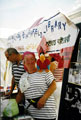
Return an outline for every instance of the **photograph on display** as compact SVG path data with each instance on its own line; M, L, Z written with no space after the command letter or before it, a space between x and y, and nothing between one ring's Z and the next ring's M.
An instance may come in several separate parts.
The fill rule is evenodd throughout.
M58 120L80 120L81 118L81 85L76 84L74 83L68 82L68 77L69 79L68 75L69 77L69 69L64 71L66 72L64 75L64 79L65 77L66 81L63 79L62 91L61 94L62 92L61 97L59 111Z
M69 69L68 82L79 85L81 85L81 63L75 62L77 63L72 63L73 68L71 68Z
M65 112L64 113L67 118L67 120L69 119L72 120L80 120L81 116L81 63L79 62L73 62L75 63L71 63L71 65L69 69L68 68L67 82L65 90L66 92L65 91L64 102L64 110Z
M76 120L80 118L81 118L81 88L79 88L79 87L75 85L71 85L71 83L68 83L66 87L66 92L64 100L65 109L65 113L68 119L71 119ZM69 117L68 115L69 113Z
M78 52L77 61L80 62L81 62L81 38L79 39Z

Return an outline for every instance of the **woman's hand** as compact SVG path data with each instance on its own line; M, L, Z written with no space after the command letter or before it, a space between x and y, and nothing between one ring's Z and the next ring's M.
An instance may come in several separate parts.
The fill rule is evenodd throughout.
M40 98L37 104L37 108L39 109L43 108L46 102L46 100L45 96L44 96Z
M53 80L51 84L47 90L44 94L39 100L37 104L37 108L39 109L43 108L47 100L56 89L56 82Z

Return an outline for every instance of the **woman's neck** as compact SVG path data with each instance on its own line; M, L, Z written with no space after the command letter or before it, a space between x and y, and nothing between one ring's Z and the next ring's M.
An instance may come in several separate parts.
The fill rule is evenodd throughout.
M35 68L31 70L28 70L28 73L31 74L37 72L37 68Z

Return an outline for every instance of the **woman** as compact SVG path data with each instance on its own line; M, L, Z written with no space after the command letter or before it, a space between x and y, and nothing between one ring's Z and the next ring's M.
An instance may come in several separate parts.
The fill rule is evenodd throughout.
M22 98L23 98L23 93L25 96L25 101L26 105L30 104L32 99L34 103L36 100L36 104L35 105L33 104L28 107L28 110L32 117L36 120L44 120L42 119L51 120L56 120L56 114L55 105L56 107L54 96L52 94L56 89L56 84L54 78L54 77L51 72L45 72L45 70L41 72L38 72L36 66L35 68L36 61L34 53L30 52L25 52L23 56L24 61L24 65L27 72L23 74L20 80L20 90L16 98L17 103L19 103Z

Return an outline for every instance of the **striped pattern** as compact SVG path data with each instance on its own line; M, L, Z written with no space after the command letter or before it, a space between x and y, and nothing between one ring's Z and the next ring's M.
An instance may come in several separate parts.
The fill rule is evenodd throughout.
M64 68L59 68L55 69L53 73L55 78L56 78L57 83L58 82L63 80L63 76Z
M18 65L15 63L13 63L12 68L12 75L13 75L15 80L15 84L18 85L19 83L19 81L21 77L21 74L22 76L25 71L24 68L22 61L21 60L19 65Z
M47 73L44 71L40 73L38 72L32 74L24 73L21 78L21 81L23 77L27 79L30 85L30 87L24 92L25 96L25 101L27 106L28 104L28 103L27 99L36 98L42 96L48 88L54 79L54 77L52 73L50 72ZM43 107L45 108L40 109L40 110L36 108L35 109L32 105L28 108L29 112L33 117L33 118L48 119L52 119L56 118L56 110L55 112L56 108L56 105L55 100L53 95L51 95L46 102L45 106Z

